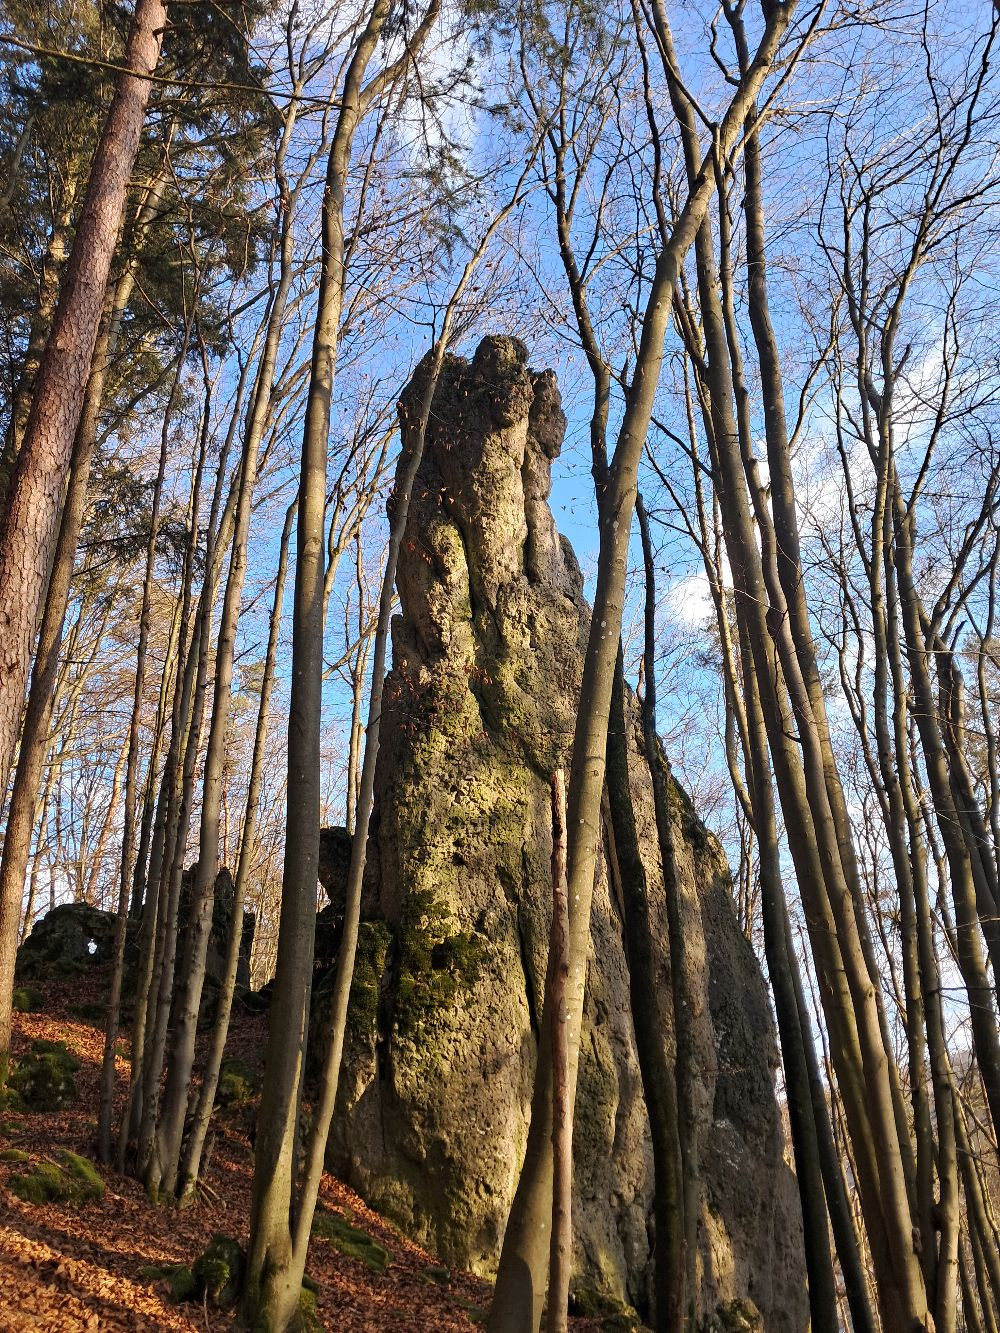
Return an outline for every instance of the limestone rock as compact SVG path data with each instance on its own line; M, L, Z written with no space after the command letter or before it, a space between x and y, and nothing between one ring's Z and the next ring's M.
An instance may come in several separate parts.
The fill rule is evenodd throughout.
M401 610L393 624L393 667L387 679L363 912L392 942L367 962L372 1003L350 1031L330 1159L364 1195L453 1265L493 1271L527 1133L549 925L549 774L569 757L589 618L577 562L548 509L549 469L562 444L565 422L554 375L530 371L522 343L488 337L470 362L452 356L445 362L408 518L398 576ZM773 1082L777 1051L766 991L753 951L738 929L723 852L676 787L675 830L687 941L696 975L699 1135L703 1182L699 1246L699 1317L707 1322L736 1301L753 1302L769 1331L796 1333L808 1325L797 1196L784 1148ZM652 1157L629 1006L628 974L618 905L604 855L597 869L576 1116L574 1206L576 1283L648 1312L651 1294ZM670 997L667 935L650 784L635 718L631 719L632 793L650 889L663 995ZM405 449L425 370L421 367L400 403Z

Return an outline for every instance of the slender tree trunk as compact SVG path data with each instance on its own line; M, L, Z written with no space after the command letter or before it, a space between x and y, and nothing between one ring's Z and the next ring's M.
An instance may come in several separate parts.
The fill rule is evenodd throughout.
M138 0L124 63L129 72L120 74L95 157L47 346L38 372L32 405L15 469L8 506L0 531L0 789L5 789L19 724L30 660L31 642L57 535L58 517L97 337L112 260L150 92L149 76L157 64L167 14L162 0ZM8 977L0 975L0 989L6 986Z
M223 979L218 998L218 1008L195 1113L186 1144L178 1193L182 1204L193 1200L199 1175L202 1154L210 1123L227 1038L243 933L243 918L247 884L253 860L263 772L263 759L273 688L291 530L297 505L296 501L288 507L281 540L273 606L271 615L248 790L247 803L234 888L233 910Z
M389 0L375 0L348 65L327 167L322 224L323 254L301 458L288 741L288 812L274 1000L270 1016L265 1079L258 1124L244 1308L249 1319L276 1333L287 1327L297 1305L333 1099L327 1096L331 1079L327 1077L314 1119L305 1178L297 1202L294 1236L291 1221L299 1099L308 1027L319 850L320 798L320 721L322 698L324 603L324 542L327 452L345 275L344 212L348 173L356 130L375 95L397 76L420 48L437 17L439 0L432 0L404 55L366 85L362 82L390 14ZM355 948L346 918L340 960ZM364 838L355 838L354 857L364 854Z
M551 780L552 822L552 864L551 868L553 907L548 969L549 993L546 1000L546 1011L549 1015L553 1074L553 1116L552 1139L553 1169L553 1203L548 1290L547 1333L567 1333L569 1288L572 1262L572 1188L573 1166L572 1136L573 1112L569 1080L569 1049L567 1035L566 995L569 972L569 915L566 881L566 848L567 842L565 777L562 769L556 769Z
M199 852L191 893L186 965L177 1005L174 1035L155 1156L160 1179L146 1182L153 1194L176 1192L184 1127L195 1055L195 1046L219 864L220 817L238 621L247 560L247 547L260 452L270 414L275 373L293 269L293 211L286 187L282 189L282 229L279 282L268 312L266 336L245 431L229 568L217 638L211 720L203 768Z
M641 496L637 495L636 507L644 558L645 586L644 629L645 691L640 705L644 740L653 789L655 818L663 877L670 955L676 1050L675 1072L681 1156L685 1300L681 1304L683 1328L694 1320L695 1268L700 1197L695 1093L696 1061L694 1030L694 998L681 911L681 888L677 869L669 800L670 772L656 726L657 692L655 673L655 571L648 520Z
M288 742L288 812L274 1000L270 1017L265 1080L258 1122L245 1303L249 1318L278 1333L287 1326L298 1300L302 1269L294 1263L290 1218L297 1128L298 1092L304 1064L311 982L320 821L320 717L322 700L324 597L324 523L327 453L344 278L344 205L348 170L355 132L363 112L363 78L388 16L388 0L375 0L347 70L338 122L329 154L323 208L323 251L300 471Z
M615 863L620 878L632 1013L638 1061L650 1127L654 1175L654 1238L655 1326L658 1333L682 1333L686 1285L685 1222L676 1081L665 1050L666 1018L662 1009L649 916L648 884L640 854L629 782L625 686L621 645L613 688L607 752L607 792Z
M159 459L153 492L139 620L136 669L127 744L128 752L123 835L119 872L119 890L113 951L113 970L105 1023L105 1040L102 1063L98 1118L98 1152L100 1161L106 1165L111 1159L113 1106L115 1071L115 1047L118 1031L131 870L134 854L136 789L142 708L144 699L155 556L168 451L169 432L172 410L168 402L161 433ZM184 357L182 353L174 386L176 390Z

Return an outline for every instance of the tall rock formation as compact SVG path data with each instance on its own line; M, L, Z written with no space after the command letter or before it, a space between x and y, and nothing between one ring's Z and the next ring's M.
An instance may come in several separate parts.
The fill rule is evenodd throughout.
M579 567L548 506L550 471L566 427L554 374L531 372L522 343L498 336L483 340L471 362L449 357L440 379L398 568L401 611L393 623L393 668L387 680L352 1021L330 1161L370 1200L452 1263L489 1274L495 1263L525 1144L544 980L550 909L549 774L568 761L589 619ZM773 1083L776 1049L766 990L752 950L737 927L724 856L678 786L675 795L675 831L687 943L694 971L702 1196L699 1229L699 1311L705 1328L730 1326L712 1321L757 1307L769 1333L799 1333L807 1322L797 1194L787 1165ZM575 1281L647 1309L651 1298L651 1152L631 1018L620 912L606 836L596 880L575 1130ZM631 725L632 793L648 879L662 994L670 996L667 932L650 784L638 727ZM410 444L422 370L400 403L405 447Z

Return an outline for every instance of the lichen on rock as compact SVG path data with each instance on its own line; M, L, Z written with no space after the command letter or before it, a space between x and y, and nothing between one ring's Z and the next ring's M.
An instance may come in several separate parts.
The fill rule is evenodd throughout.
M377 968L362 961L370 1035L347 1045L329 1161L372 1202L451 1265L492 1273L525 1147L542 1004L550 915L550 773L570 757L590 614L579 568L549 509L550 468L560 449L566 425L554 374L530 370L525 346L513 338L485 338L472 359L445 358L408 515L398 573L400 610L393 622L393 666L385 682L381 740L363 898L363 919L383 923L388 942ZM725 858L678 785L672 795L684 928L693 970L699 1152L703 1183L696 1293L698 1319L707 1321L742 1299L762 1311L768 1333L800 1333L808 1323L797 1199L784 1148L773 1082L775 1039L761 970L736 921ZM632 1023L620 909L602 849L596 874L575 1125L574 1288L601 1293L615 1309L649 1312L652 1291L652 1158ZM660 986L669 1013L669 949L650 781L634 709L629 718L630 783L650 895ZM404 456L413 446L415 412L429 368L423 364L400 401ZM672 1059L673 1033L663 1038Z

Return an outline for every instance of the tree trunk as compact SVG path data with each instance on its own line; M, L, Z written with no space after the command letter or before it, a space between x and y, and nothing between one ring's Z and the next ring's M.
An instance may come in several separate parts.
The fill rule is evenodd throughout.
M620 645L613 689L607 749L607 790L613 848L612 868L617 867L621 891L630 992L637 1055L650 1128L654 1176L654 1238L655 1326L657 1333L682 1333L686 1285L685 1224L676 1083L665 1046L666 1023L659 992L653 942L649 926L648 884L640 853L629 784L627 729L622 649Z
M218 998L218 1007L195 1113L186 1144L178 1192L181 1204L193 1200L199 1175L202 1154L211 1118L227 1037L243 932L243 918L246 890L253 858L263 771L263 758L273 689L291 529L298 501L293 501L287 511L281 540L273 606L271 615L248 790L247 803L234 888L233 911L223 979Z
M322 701L324 602L324 541L327 452L345 275L344 209L348 174L355 133L374 96L403 69L422 44L437 17L439 0L432 0L403 55L366 85L362 82L390 14L389 0L375 0L348 66L328 162L322 221L323 251L301 459L288 738L288 811L274 999L270 1017L264 1088L259 1112L244 1309L251 1322L278 1333L286 1327L297 1306L339 1066L328 1059L310 1140L306 1173L297 1203L293 1236L291 1215L300 1087L304 1067L311 987L320 822L320 722ZM334 1001L345 959L352 970L357 921L352 936L348 911L345 921ZM365 838L355 836L351 874L359 856L362 870Z
M148 76L157 64L167 14L162 0L138 0L124 63L129 72L120 74L95 157L47 346L38 372L32 405L12 481L9 505L0 531L0 789L5 789L19 724L31 653L31 642L57 535L58 516L94 352L110 269L151 88ZM8 981L0 974L0 988Z
M156 1159L160 1179L146 1183L154 1192L176 1193L184 1126L195 1055L195 1046L219 864L220 818L237 630L247 559L247 547L260 452L270 414L276 368L293 270L293 213L287 190L283 190L280 278L267 314L267 331L247 421L241 461L230 562L217 638L212 711L203 769L199 853L191 894L186 965L177 1004L173 1042L158 1136Z
M553 1097L552 1149L553 1159L553 1205L547 1302L547 1333L567 1333L569 1289L572 1259L572 1188L573 1166L572 1137L573 1110L569 1081L569 1049L567 1035L566 993L569 970L568 936L569 918L566 879L566 797L564 771L558 768L551 778L552 818L552 877L553 909L549 948L547 1012L550 1018Z

